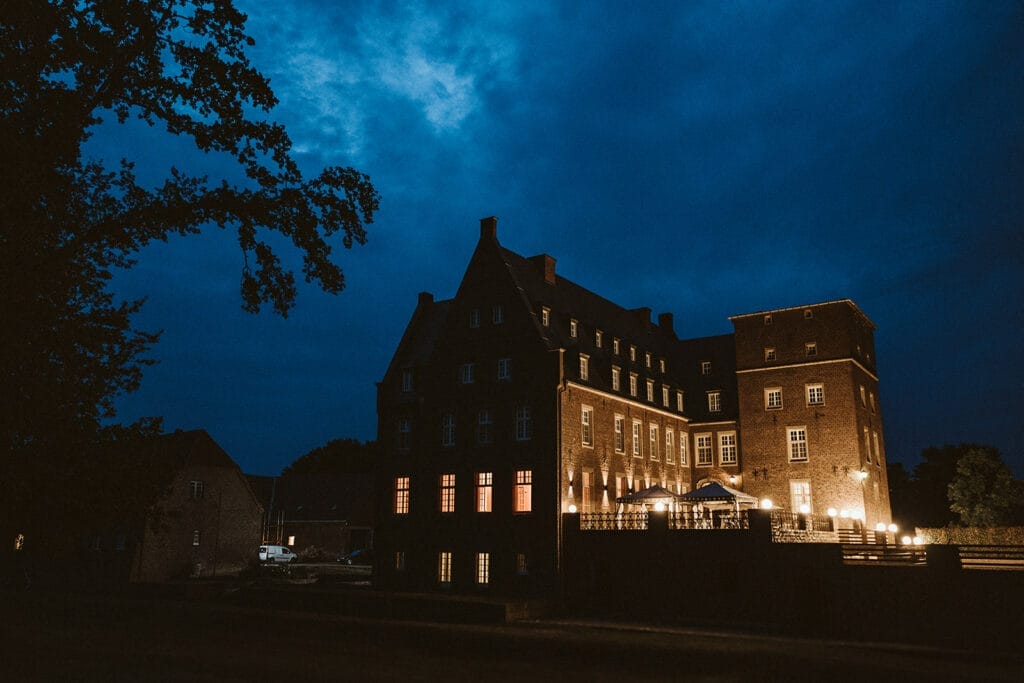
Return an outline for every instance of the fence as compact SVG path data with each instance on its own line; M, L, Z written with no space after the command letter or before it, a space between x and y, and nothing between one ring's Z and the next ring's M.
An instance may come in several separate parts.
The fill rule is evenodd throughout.
M596 512L580 513L580 531L609 531L632 530L648 530L649 526L648 512Z
M707 518L699 516L695 517L692 513L685 511L669 513L668 524L669 529L687 530L732 529L749 529L749 519L747 511L731 512L724 514L717 514Z

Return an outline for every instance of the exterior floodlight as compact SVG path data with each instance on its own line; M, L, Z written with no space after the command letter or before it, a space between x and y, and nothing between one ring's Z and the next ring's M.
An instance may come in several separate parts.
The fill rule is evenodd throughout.
M919 536L915 536L913 539L913 544L916 545L922 545L924 541L922 540L924 539Z
M666 507L664 502L660 501L658 501L654 506L654 510L658 512L662 512L665 511Z
M857 478L861 481L865 480L868 476L868 475L867 471L861 470L856 473Z
M765 498L760 501L760 508L763 509L769 510L773 508L773 503L771 499Z
M883 532L886 530L886 526L884 522L878 522L875 527L876 531Z
M894 523L890 523L888 526L888 531L894 533L896 533L898 529L896 525Z
M729 480L731 484L735 484L737 480L737 478L735 475L731 475L729 478Z
M908 535L904 535L901 539L901 542L905 545L909 545L911 544L913 539Z
M577 512L577 508L575 504L571 504L568 508L569 513L575 514Z
M863 521L865 517L864 516L864 512L861 510L855 510L851 513L851 517L856 520Z
M810 507L808 504L804 503L799 506L799 509L800 513L804 514L808 514L810 511Z
M840 512L840 517L845 519L850 517L850 512L846 509L842 509Z
M838 513L836 509L833 507L829 507L827 510L827 515L830 517L836 517Z

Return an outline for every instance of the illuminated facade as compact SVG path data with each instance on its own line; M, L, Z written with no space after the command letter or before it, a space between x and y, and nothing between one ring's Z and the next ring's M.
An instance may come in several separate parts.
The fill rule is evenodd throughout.
M422 589L486 590L504 593L542 593L558 585L561 512L614 511L616 497L657 483L681 493L710 480L726 483L785 508L826 515L833 508L841 524L890 522L871 321L849 300L734 316L734 334L683 340L676 336L672 314L663 313L652 323L650 308L626 310L556 274L554 259L546 255L525 258L503 248L497 240L497 219L482 219L480 239L455 297L441 302L423 293L378 391L378 438L383 450L378 477L377 575L383 586Z

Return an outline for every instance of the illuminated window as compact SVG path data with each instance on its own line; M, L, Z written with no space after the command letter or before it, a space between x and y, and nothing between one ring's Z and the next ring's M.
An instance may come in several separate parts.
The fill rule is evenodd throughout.
M782 389L778 387L773 387L764 389L765 403L765 409L768 410L783 409L783 398Z
M189 484L189 490L190 498L197 500L203 498L204 492L204 482L201 480L191 480Z
M866 456L866 461L871 464L871 445L869 429L865 426L863 429L863 435L864 449Z
M866 390L864 385L860 385L859 390L860 400L862 405L865 406L867 405L866 396Z
M682 432L679 439L680 457L680 465L688 465L687 454L687 450L688 434Z
M200 546L201 534L200 530L194 530L192 534L192 546Z
M630 395L636 398L637 394L637 386L638 378L636 373L630 373Z
M646 380L646 393L647 401L652 402L654 401L654 384L653 380Z
M395 491L394 514L407 514L409 510L410 477L396 477L395 482Z
M287 545L290 546L294 546L295 542L296 536L292 535L289 535L288 538Z
M613 355L619 355L620 351L620 340L617 338L613 338Z
M635 345L630 345L629 350L629 352L630 360L635 362L636 360L636 349Z
M872 413L876 412L875 396L873 392L869 392L869 399L870 409Z
M662 385L662 403L664 407L669 407L670 399L670 390L668 386Z
M601 330L595 330L595 344L596 348L602 348L603 340L603 334Z
M455 511L455 474L442 474L440 477L440 512L445 513L450 513Z
M24 534L19 533L15 536L14 545L14 551L22 551L24 548L24 544L25 538Z
M532 419L530 407L525 405L516 407L515 420L515 438L519 441L524 441L532 439Z
M405 551L396 551L394 555L394 566L395 570L400 572L405 570L406 568Z
M455 445L455 425L456 427L455 416L453 413L444 413L442 416L442 445L449 447Z
M616 453L624 453L624 417L617 414L614 418L614 448Z
M582 472L581 500L582 511L587 512L591 510L593 493L593 480L594 476L592 470L584 469Z
M413 369L403 369L401 376L401 391L407 393L413 391Z
M805 353L807 357L812 357L817 356L817 347L816 342L806 342L805 345Z
M516 574L522 576L527 575L528 573L527 555L523 552L518 552L516 555Z
M546 307L543 307L541 313L541 321L543 326L547 328L550 324L550 309Z
M719 444L720 464L724 466L727 465L735 465L737 462L737 441L735 432L719 433Z
M579 354L579 373L580 379L585 381L589 379L589 357L584 354Z
M452 580L452 552L439 552L438 571L438 581L442 584L450 584Z
M489 583L490 553L477 553L476 558L476 583L480 585L485 585Z
M499 304L492 306L492 322L495 324L500 324L504 322L503 306Z
M633 457L642 457L640 437L641 423L638 421L633 421L632 426L632 453Z
M764 350L764 358L765 362L772 362L777 360L776 353L776 349L772 347L766 347Z
M790 485L792 512L812 512L812 505L810 485L808 481L800 480L791 480Z
M621 372L619 367L613 365L612 370L612 391L620 391L620 376Z
M490 472L482 472L477 474L477 512L492 512L492 506L493 474Z
M480 318L479 309L474 308L470 311L469 324L470 328L478 328L480 324Z
M498 360L498 369L497 376L498 380L505 381L510 380L511 376L511 358L502 358Z
M590 447L593 446L593 409L589 406L583 406L581 413L581 435L582 445Z
M806 385L807 405L824 405L824 401L823 384L810 384Z
M461 384L469 384L474 383L475 367L475 363L466 363L459 366L459 380Z
M407 450L410 445L411 423L410 418L400 418L397 420L396 443L397 448L403 450Z
M650 352L646 352L645 355L645 366L650 369L652 362L652 357Z
M676 391L676 407L677 411L682 412L684 411L684 391Z
M570 319L570 337L574 339L578 337L578 322L574 319Z
M808 449L806 431L806 427L792 427L787 429L788 448L789 460L792 462L800 462L808 460Z
M881 462L881 456L879 435L877 431L873 432L874 451L876 462Z
M717 391L708 392L707 396L708 400L708 408L709 412L716 413L721 411L721 393Z
M701 361L700 367L701 369L701 374L706 376L711 374L711 361Z
M658 449L659 436L658 431L658 425L649 425L649 458L652 460L658 460L659 456Z
M659 362L660 371L661 373L665 373L666 369L666 363L665 359L660 359Z
M698 434L695 436L697 453L696 458L696 466L701 467L710 467L713 463L713 455L712 434Z
M530 512L532 509L532 470L520 470L515 472L514 512Z
M493 415L492 411L486 409L478 411L477 436L477 442L480 444L488 444L492 443L493 437Z
M667 463L675 463L674 431L671 428L666 428L665 437L665 457Z

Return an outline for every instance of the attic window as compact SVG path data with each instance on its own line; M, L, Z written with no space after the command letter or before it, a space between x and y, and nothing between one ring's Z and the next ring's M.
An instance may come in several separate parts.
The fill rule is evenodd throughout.
M201 480L191 480L189 484L189 490L190 498L196 500L203 498L204 488L204 482Z
M578 337L578 322L574 319L570 319L570 337L574 339Z
M772 314L768 314L764 315L764 325L769 326L767 325L771 325L773 321Z
M813 319L814 315L812 309L804 309L803 314L804 319Z
M550 325L550 309L547 307L542 307L541 314L541 318L542 326L547 327Z
M701 375L707 376L711 374L711 361L701 361Z
M595 330L595 346L598 348L602 348L603 342L603 334L601 330Z
M613 352L615 355L619 355L620 351L620 342L618 338L613 338Z

